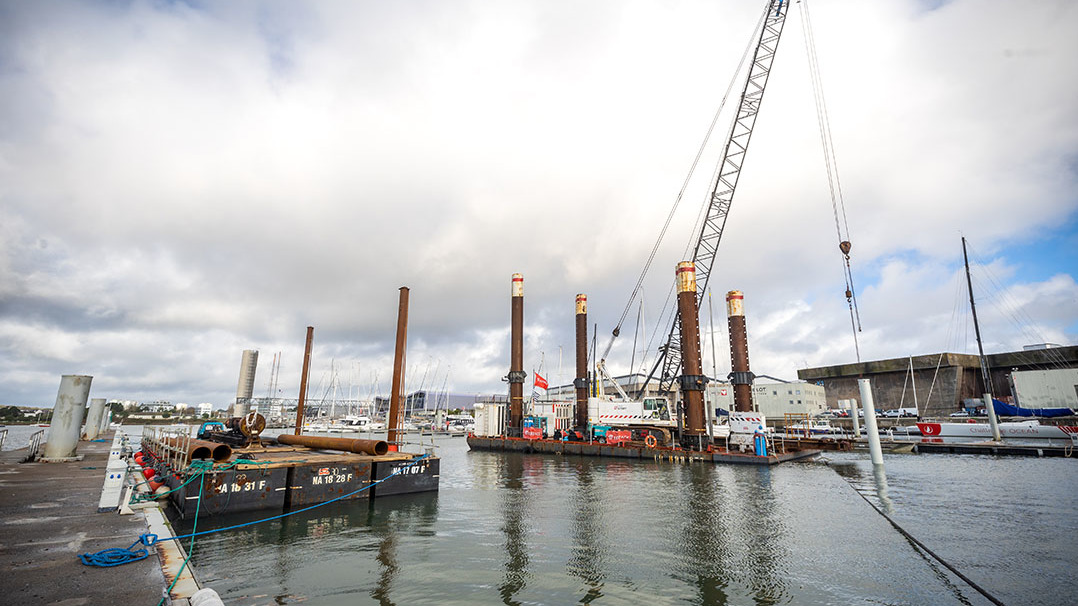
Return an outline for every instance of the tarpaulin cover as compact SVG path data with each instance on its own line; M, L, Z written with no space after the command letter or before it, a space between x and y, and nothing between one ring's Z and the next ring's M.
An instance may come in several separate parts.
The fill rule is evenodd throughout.
M993 398L994 407L997 415L1002 416L1041 417L1047 418L1051 417L1068 416L1073 415L1074 411L1069 408L1026 408L1014 406L1002 401Z

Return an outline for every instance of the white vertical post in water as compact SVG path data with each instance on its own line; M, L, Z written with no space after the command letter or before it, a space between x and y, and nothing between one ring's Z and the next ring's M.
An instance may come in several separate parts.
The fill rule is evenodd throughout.
M86 404L92 380L92 376L72 375L63 375L61 381L54 409L49 432L43 454L45 460L62 460L75 458Z
M87 440L92 440L97 438L100 432L101 417L104 413L106 399L102 398L93 398L91 402L87 415L84 434Z
M872 463L875 465L883 465L882 449L878 432L875 414L874 401L871 390L870 379L858 379L862 405L864 409L865 424Z
M850 399L850 412L855 440L861 437L860 421L858 411L858 399Z
M996 413L994 409L994 403L992 395L989 392L982 395L986 406L986 412L989 418L990 426L994 441L999 442L1001 441L1001 436Z

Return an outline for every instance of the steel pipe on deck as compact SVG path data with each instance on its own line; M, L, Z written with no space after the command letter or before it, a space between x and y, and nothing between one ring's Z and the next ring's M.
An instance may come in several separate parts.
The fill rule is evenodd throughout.
M306 435L293 435L283 434L277 437L277 441L282 444L304 446L321 449L337 450L362 454L381 455L386 455L389 449L387 441L376 440L310 436Z
M185 457L185 463L189 464L195 460L203 460L212 458L217 463L227 462L232 457L232 447L226 444L194 439L188 439L181 437L170 437L163 440L165 445L173 449L180 449Z

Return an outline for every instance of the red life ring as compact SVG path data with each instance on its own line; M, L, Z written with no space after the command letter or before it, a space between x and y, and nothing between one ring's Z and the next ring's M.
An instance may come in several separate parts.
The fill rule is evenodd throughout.
M657 440L655 436L649 434L645 439L645 443L648 448L655 448L657 444Z

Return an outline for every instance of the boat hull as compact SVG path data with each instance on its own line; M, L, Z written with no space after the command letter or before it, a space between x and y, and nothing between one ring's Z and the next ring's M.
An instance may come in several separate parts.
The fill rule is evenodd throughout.
M1078 426L1065 426L1043 425L1036 421L1014 422L1003 422L998 424L1001 437L1006 438L1037 439L1069 439L1071 435L1078 434ZM990 423L951 423L917 422L917 426L924 437L961 437L992 438Z

